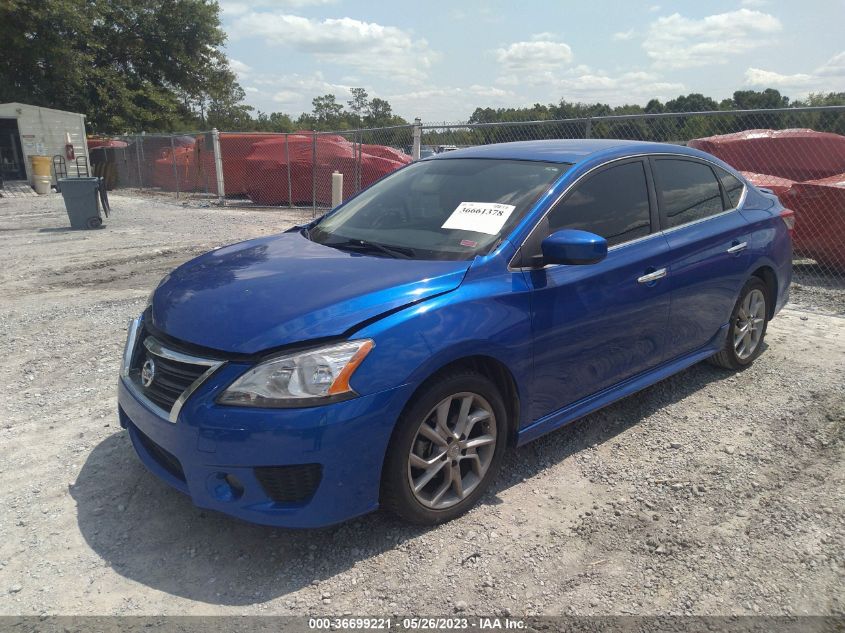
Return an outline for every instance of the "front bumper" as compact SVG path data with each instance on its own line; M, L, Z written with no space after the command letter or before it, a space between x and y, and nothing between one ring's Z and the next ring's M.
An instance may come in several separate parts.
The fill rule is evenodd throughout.
M216 395L238 375L244 371L244 367L231 364L222 368L185 403L175 424L164 418L128 387L123 377L119 381L118 397L120 424L128 430L134 447L144 465L161 479L189 496L195 505L225 513L250 522L283 527L310 528L331 525L371 511L378 507L382 463L395 422L410 393L409 385L325 406L299 409L264 409L221 406L213 402ZM314 493L301 501L274 501L257 475L256 468L302 465L319 465L320 477Z

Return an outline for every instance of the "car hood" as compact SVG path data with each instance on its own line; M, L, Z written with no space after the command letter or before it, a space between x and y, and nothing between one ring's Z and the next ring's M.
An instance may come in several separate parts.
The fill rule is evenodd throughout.
M296 232L242 242L207 253L182 265L165 278L153 295L152 324L166 334L182 341L230 353L250 354L296 342L340 335L362 322L407 305L458 288L471 262L466 261L422 261L387 258L342 251L315 243Z

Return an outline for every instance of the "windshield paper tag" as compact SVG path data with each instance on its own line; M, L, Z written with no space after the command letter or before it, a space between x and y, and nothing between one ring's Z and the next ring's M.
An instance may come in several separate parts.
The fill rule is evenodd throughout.
M452 213L441 228L448 229L473 231L493 235L497 235L514 210L516 206L504 204L477 202L462 202Z

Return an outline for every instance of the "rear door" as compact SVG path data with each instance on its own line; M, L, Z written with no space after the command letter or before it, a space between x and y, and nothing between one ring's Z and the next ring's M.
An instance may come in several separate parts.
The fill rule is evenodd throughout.
M706 346L727 323L749 266L749 251L750 227L736 207L740 202L736 191L726 191L717 177L716 170L723 171L706 162L690 158L651 157L650 162L654 177L662 229L672 251L668 274L672 294L666 353L666 359L672 359Z
M611 163L587 176L553 208L535 230L543 233L542 237L562 229L574 228L599 234L608 240L609 252L604 261L589 265L551 265L538 269L525 269L524 273L531 288L531 317L534 336L535 392L532 415L536 419L659 364L663 355L664 336L669 316L669 287L665 278L669 255L666 240L657 230L656 206L645 160L637 158Z

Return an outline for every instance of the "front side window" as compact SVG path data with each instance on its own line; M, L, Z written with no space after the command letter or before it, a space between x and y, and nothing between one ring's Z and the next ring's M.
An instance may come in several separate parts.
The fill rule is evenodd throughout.
M609 168L591 176L549 213L549 232L565 229L577 229L592 232L605 238L610 246L646 236L650 233L650 207L643 163L638 161Z
M724 211L719 185L711 168L705 164L687 160L665 159L656 159L654 163L655 182L666 223L665 228L670 228L706 218Z
M449 259L464 260L489 251L509 233L535 202L571 166L567 164L515 160L454 158L428 160L415 163L383 179L311 228L309 239L342 250L376 253L386 256L419 259Z

